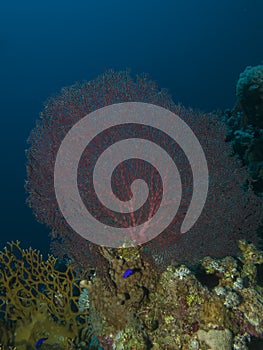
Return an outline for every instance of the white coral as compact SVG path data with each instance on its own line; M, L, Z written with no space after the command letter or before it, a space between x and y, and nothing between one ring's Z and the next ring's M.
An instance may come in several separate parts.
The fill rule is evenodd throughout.
M175 270L174 275L180 279L181 280L191 273L191 272L188 268L184 266L181 266Z
M78 307L80 312L84 312L85 310L89 309L90 305L90 302L88 290L87 288L83 288L78 300Z

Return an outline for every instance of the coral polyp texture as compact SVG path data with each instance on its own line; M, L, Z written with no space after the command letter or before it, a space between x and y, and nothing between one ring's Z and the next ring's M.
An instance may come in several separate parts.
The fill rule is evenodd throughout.
M220 257L237 252L237 240L246 239L258 244L258 238L256 232L262 216L261 203L249 186L245 189L242 187L249 176L238 160L231 155L231 146L225 142L225 127L214 113L207 114L174 104L166 90L159 90L155 82L142 75L133 79L127 71L118 72L108 71L91 81L80 83L62 89L60 93L52 97L47 101L35 128L29 138L29 148L27 152L27 176L26 189L29 194L27 201L32 208L38 221L44 223L52 229L52 251L60 257L67 254L81 270L88 266L100 266L100 256L97 246L81 237L68 225L59 208L54 189L54 169L57 153L62 141L71 128L83 117L100 108L113 104L127 102L141 102L150 103L167 109L176 114L188 124L198 139L204 151L207 160L209 173L209 191L203 212L191 230L181 236L179 229L192 197L193 191L192 175L188 160L176 141L170 142L163 139L163 134L150 129L139 135L163 146L165 150L173 159L180 173L182 184L182 197L178 211L169 226L157 237L144 245L144 252L152 257L157 264L164 268L172 261L192 263L207 255ZM90 196L90 183L86 177L89 172L88 166L102 153L108 143L119 140L125 136L123 127L95 137L90 143L80 159L78 171L78 182L79 192L83 201L88 206L95 199ZM112 184L120 198L125 197L130 190L130 178L123 179L121 170L118 178L113 178ZM156 195L152 194L147 208L153 211L158 207L160 198L159 191L162 183L160 180ZM148 172L145 163L132 166L133 175L143 179ZM122 216L107 217L107 210L96 217L107 225L113 222L122 222ZM138 174L140 169L144 169L142 174ZM127 221L123 220L123 225L127 225ZM134 158L140 156L135 154Z

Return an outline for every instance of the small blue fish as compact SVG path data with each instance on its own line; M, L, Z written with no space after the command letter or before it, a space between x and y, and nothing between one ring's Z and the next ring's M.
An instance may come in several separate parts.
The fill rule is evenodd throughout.
M49 338L41 338L36 342L35 347L35 349L38 350L43 342L47 340Z
M125 278L126 278L133 274L134 271L131 269L127 269L124 273L122 277Z

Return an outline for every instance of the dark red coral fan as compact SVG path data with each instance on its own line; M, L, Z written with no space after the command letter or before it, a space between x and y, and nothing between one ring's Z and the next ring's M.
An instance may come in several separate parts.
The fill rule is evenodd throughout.
M205 207L199 219L189 232L180 237L178 229L192 194L191 173L187 159L176 143L166 143L161 134L152 131L148 132L149 139L164 145L167 152L176 153L175 162L182 176L183 192L183 198L178 212L175 218L168 228L156 238L145 245L145 252L154 257L155 261L164 266L172 260L183 261L191 263L204 256L209 255L218 257L236 253L238 239L245 239L258 243L256 231L262 216L261 203L250 190L246 191L241 188L247 177L245 169L241 168L239 163L231 154L231 147L224 142L225 134L225 127L214 115L186 109L180 105L175 105L165 90L160 91L155 83L151 81L144 75L132 79L127 71L122 72L108 71L92 81L81 83L62 89L61 93L49 99L34 130L30 134L29 143L30 147L27 152L27 176L26 189L29 194L27 201L32 208L38 221L44 223L52 229L52 250L61 257L66 254L81 266L94 265L98 264L96 245L87 241L74 232L64 219L59 209L54 189L54 166L57 153L62 140L75 123L91 112L108 105L124 102L142 102L154 104L165 108L179 115L192 129L202 145L207 159L209 170L209 192ZM86 167L82 172L81 165L86 164L84 155L80 163L79 185L83 198L88 202L88 193L85 193L85 175ZM98 139L93 145L92 151L94 155L100 151ZM159 196L153 196L150 205L155 206ZM121 137L121 131L117 134ZM107 140L107 137L100 142Z

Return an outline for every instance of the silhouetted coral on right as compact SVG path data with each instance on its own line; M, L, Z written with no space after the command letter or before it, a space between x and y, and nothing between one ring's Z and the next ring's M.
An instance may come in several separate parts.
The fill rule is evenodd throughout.
M254 67L249 66L240 75L236 89L237 102L233 110L226 113L226 120L228 127L228 133L227 140L231 142L234 150L240 157L244 165L248 168L252 181L252 185L255 192L259 195L263 195L263 65L259 65Z

